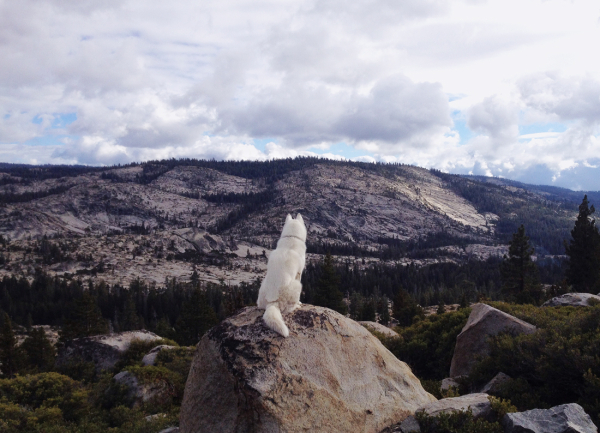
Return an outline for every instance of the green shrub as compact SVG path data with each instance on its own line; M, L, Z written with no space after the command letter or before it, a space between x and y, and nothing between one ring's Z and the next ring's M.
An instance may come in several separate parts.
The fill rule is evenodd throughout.
M150 341L133 339L131 342L127 350L122 355L119 361L115 367L115 371L122 371L126 366L139 364L145 355L152 349L160 345L180 346L175 341L167 339L154 340Z
M501 386L497 396L510 399L520 410L549 407L567 403L578 402L590 415L596 424L600 419L600 394L598 390L600 371L600 306L588 307L563 307L537 308L529 306L492 303L493 306L536 325L539 329L534 334L513 336L508 334L499 335L490 339L490 355L478 364L471 375L473 383L483 384L501 370L514 379Z
M386 347L399 359L409 364L413 372L421 379L440 380L448 376L457 336L465 325L471 310L467 308L439 315L431 315L408 327L402 328L397 327L396 331L400 334L401 338L383 340Z
M175 349L163 350L158 354L155 362L156 366L163 367L181 376L183 383L186 381L191 365L195 350L195 347L180 347Z
M428 415L423 412L418 412L414 415L418 422L422 433L503 433L503 429L499 422L492 423L480 418L474 420L471 409L470 410L445 413L433 417Z

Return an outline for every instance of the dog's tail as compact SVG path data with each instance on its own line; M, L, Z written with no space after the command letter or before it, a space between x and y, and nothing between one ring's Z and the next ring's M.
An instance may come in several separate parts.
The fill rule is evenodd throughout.
M289 337L289 330L285 323L284 323L282 315L278 305L274 304L269 304L267 307L263 316L263 319L267 326L284 337Z

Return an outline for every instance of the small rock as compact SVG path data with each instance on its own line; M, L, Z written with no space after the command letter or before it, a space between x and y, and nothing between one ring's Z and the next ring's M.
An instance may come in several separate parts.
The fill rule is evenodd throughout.
M386 326L376 322L368 321L360 321L359 323L368 329L374 331L378 332L385 335L387 337L399 337L399 334L394 331Z
M442 380L440 388L441 391L447 391L452 387L456 388L457 390L460 386L460 383L456 380L458 377L456 378L446 378Z
M510 332L516 334L524 333L529 334L535 332L536 327L517 318L485 304L478 303L472 306L472 311L466 324L458 336L451 364L450 377L455 377L464 375L468 376L475 364L482 358L489 354L489 347L486 340L491 336L494 336L502 332Z
M145 366L150 366L155 364L157 356L163 350L177 349L177 346L163 345L159 345L152 349L143 357L142 361L142 365Z
M545 302L541 307L568 306L590 306L590 300L596 301L600 303L600 296L587 293L568 293L557 297L555 297Z
M502 421L506 433L597 433L598 430L587 413L583 409L580 405L573 403L554 407L550 409L535 409L523 412L506 414Z
M487 394L481 393L469 394L464 396L442 399L428 404L417 410L417 412L423 411L430 416L437 416L443 413L452 412L465 411L471 408L474 419L483 418L488 419L492 413L491 404ZM399 425L403 433L416 432L420 432L420 428L416 419L414 416L410 416Z
M160 431L159 433L179 433L179 427L169 427L165 429Z
M494 394L498 393L502 384L506 383L507 381L511 380L511 377L501 372L493 378L481 389L480 393Z

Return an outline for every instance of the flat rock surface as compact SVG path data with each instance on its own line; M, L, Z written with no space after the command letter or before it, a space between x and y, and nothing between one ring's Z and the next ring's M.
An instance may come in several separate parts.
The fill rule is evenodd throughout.
M370 321L360 321L359 323L365 327L370 330L373 330L380 333L385 335L387 337L399 337L399 334L394 331L388 327L379 323Z
M417 410L422 411L431 416L437 416L443 413L465 411L471 408L474 419L481 418L488 418L491 414L491 405L488 394L482 393L475 393L457 397L442 399L428 404ZM415 417L411 416L405 420L400 424L400 430L404 433L417 432L421 431L418 423Z
M590 300L596 301L600 304L600 296L587 293L568 293L557 297L555 297L545 302L541 307L568 306L590 306Z
M466 324L458 336L451 364L450 377L455 377L464 375L468 376L472 369L479 359L485 357L489 352L489 348L487 342L488 338L503 332L510 332L515 334L526 333L534 333L537 327L492 307L488 305L479 303L472 306L472 311Z
M550 409L535 409L523 412L506 414L502 422L505 429L505 433L595 433L599 431L593 423L590 417L579 404L572 403L554 407Z
M133 340L150 341L161 340L161 337L151 332L144 330L138 330L119 333L107 334L75 339L67 343L58 353L57 364L62 365L72 362L94 362L98 371L112 369L119 360L122 354L126 351Z
M290 329L290 338L283 338L266 327L262 320L263 310L249 306L211 330L200 341L189 373L181 409L180 428L183 433L217 432L353 432L376 433L390 425L400 422L420 407L436 399L427 393L405 363L397 359L369 332L359 324L329 309L305 305L283 318Z

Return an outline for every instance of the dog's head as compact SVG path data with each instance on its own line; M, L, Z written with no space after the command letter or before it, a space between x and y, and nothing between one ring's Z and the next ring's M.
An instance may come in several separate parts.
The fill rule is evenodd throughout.
M307 230L302 217L299 212L294 220L290 214L287 215L284 226L282 232L281 237L296 237L300 239L304 242L306 242Z

